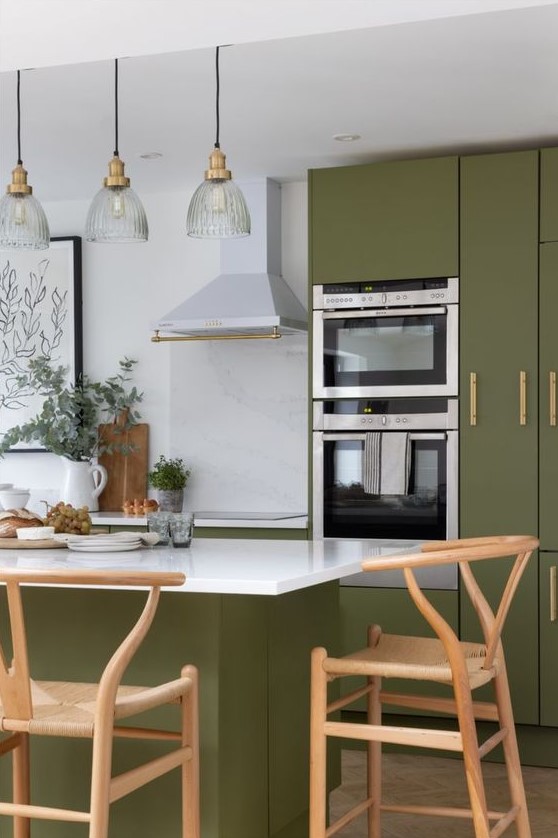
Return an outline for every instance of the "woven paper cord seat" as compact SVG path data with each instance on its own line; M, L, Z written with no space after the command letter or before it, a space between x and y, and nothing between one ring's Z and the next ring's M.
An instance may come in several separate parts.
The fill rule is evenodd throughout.
M420 554L400 555L363 561L363 571L402 569L411 598L433 630L436 637L414 637L384 634L379 626L370 626L367 647L340 658L329 657L325 648L315 648L312 653L311 729L310 758L310 838L325 838L338 832L363 812L368 812L368 838L381 838L381 811L404 812L420 815L470 818L475 838L498 838L511 824L515 824L518 838L532 838L530 829L501 638L501 632L517 586L531 554L538 546L537 538L526 536L495 536L425 544ZM381 742L462 752L470 803L470 808L429 805L383 804L381 797ZM326 758L328 736L367 741L368 769L367 798L353 807L335 822L327 826ZM485 643L462 642L432 605L416 581L414 568L447 563L458 563L464 587L477 614ZM480 760L499 743L503 747L510 792L510 807L504 812L489 810ZM491 609L474 576L471 563L482 560L500 560L513 554L515 558L496 612ZM456 716L456 724L448 730L382 724L382 704ZM385 691L381 680L390 678L442 683L452 688L453 697ZM328 700L328 684L345 676L364 676L364 685L337 699ZM338 711L365 696L367 700L366 722L338 721ZM496 722L498 729L487 741L479 745L475 723L477 719ZM473 701L473 689L490 682L494 689L494 701Z
M13 800L0 802L0 814L13 817L14 838L29 838L32 818L89 823L89 838L107 838L110 804L174 768L181 768L183 800L182 838L199 838L199 775L198 678L195 666L185 666L177 679L152 687L127 686L120 684L124 671L148 632L156 612L162 586L183 585L184 574L175 573L72 570L42 571L0 568L0 580L7 588L13 658L10 667L0 646L0 756L13 755ZM136 623L109 660L98 684L63 681L35 681L31 680L20 586L29 583L48 585L56 584L102 587L144 587L149 589L145 606ZM29 737L48 736L90 738L92 743L91 784L90 806L85 812L33 804L30 797ZM157 740L172 744L162 755L116 776L110 776L114 737ZM176 730L158 730L141 727L119 727L115 722L165 704L176 704L181 721Z

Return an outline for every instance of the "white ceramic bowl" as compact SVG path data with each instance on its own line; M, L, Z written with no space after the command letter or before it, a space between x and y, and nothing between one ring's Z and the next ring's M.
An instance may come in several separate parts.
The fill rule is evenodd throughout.
M0 490L0 503L3 509L24 508L30 499L30 493L29 489L15 488Z

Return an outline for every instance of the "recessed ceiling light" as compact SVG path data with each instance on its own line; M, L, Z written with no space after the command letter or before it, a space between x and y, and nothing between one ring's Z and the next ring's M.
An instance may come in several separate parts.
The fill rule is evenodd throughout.
M139 156L144 159L148 159L148 160L161 158L163 155L162 153L155 151L151 151L153 152L148 152L140 154Z
M358 134L343 133L339 134L333 135L333 139L340 142L353 142L361 139L361 135Z

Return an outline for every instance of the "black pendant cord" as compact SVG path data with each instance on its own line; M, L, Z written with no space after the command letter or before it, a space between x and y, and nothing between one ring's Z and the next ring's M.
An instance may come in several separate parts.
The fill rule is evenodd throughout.
M119 157L118 145L119 147L118 128L118 60L116 57L115 62L115 92L114 96L115 102L115 142L114 157Z
M22 166L21 149L21 118L20 95L20 69L17 72L17 137L18 155L17 164Z
M219 45L216 49L215 67L216 71L216 135L215 148L220 148L219 136L220 126L219 100L220 92L219 64L219 52L220 48Z

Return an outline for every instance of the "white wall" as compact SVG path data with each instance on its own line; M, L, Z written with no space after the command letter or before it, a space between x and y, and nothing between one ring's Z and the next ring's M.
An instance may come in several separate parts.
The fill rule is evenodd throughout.
M117 371L119 358L127 356L138 360L134 380L145 395L141 408L142 420L150 424L150 462L162 454L182 457L193 469L185 502L189 508L222 511L307 511L307 343L305 334L276 341L151 344L151 324L219 273L219 243L190 239L184 234L189 192L142 196L149 220L150 236L148 243L135 245L100 245L83 242L83 322L84 368L93 378L105 378ZM302 302L307 305L307 225L306 183L293 183L282 185L283 244L283 275ZM8 454L0 463L0 480L32 488L30 507L42 510L39 500L56 501L62 472L58 459L50 454ZM89 202L44 203L53 236L82 235Z

